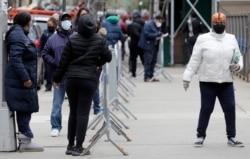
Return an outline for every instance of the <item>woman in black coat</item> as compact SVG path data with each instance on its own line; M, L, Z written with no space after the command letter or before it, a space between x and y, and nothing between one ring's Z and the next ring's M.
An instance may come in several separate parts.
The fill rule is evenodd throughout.
M69 155L78 156L82 153L83 149L82 145L84 141L87 129L89 117L89 113L91 108L91 104L93 97L98 85L100 73L99 69L107 62L110 62L112 58L111 52L109 50L105 39L100 34L96 33L96 22L93 16L89 14L85 14L79 17L77 33L71 36L66 44L60 60L59 65L54 76L54 84L56 89L60 86L59 84L65 74L66 80L66 90L68 97L70 108L68 124L68 144L66 154Z
M38 112L39 108L38 102L37 87L37 52L35 44L31 41L28 37L29 30L32 24L31 21L31 15L27 12L20 12L15 16L14 20L13 25L9 30L6 35L6 44L8 56L8 62L6 67L5 80L5 89L7 105L11 111L16 111L16 117L19 134L18 138L20 142L19 149L21 151L43 151L43 147L37 144L31 142L31 138L33 138L33 134L29 126L31 118L32 112Z

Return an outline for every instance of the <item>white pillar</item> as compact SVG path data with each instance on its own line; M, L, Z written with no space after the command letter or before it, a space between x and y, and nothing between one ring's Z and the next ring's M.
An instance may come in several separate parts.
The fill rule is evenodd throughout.
M0 25L0 35L1 33L0 40L0 151L15 151L17 146L16 142L15 131L14 117L13 112L10 112L8 108L5 100L4 89L4 74L6 63L6 53L4 41L4 36L7 29L7 11L8 5L7 0L0 0L0 20L1 18Z

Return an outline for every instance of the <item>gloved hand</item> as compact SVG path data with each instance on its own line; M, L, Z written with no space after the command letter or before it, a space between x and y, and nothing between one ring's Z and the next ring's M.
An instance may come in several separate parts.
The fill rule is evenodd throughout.
M235 72L239 70L240 68L239 64L230 64L229 68L231 72Z
M188 88L189 87L189 83L191 82L187 81L183 81L183 86L186 92Z

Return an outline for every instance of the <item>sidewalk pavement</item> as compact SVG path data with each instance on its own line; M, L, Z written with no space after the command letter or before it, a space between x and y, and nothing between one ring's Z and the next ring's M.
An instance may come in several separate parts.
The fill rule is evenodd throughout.
M164 68L173 78L171 83L160 74L160 82L145 83L142 76L137 77L135 81L136 85L133 89L134 96L127 97L130 103L125 103L122 99L118 99L139 119L128 118L120 111L114 110L114 112L125 124L129 126L129 129L122 128L126 134L130 136L132 141L128 142L123 136L116 133L111 128L110 133L111 139L125 150L129 155L125 156L110 142L106 141L107 137L105 134L91 150L91 155L82 157L88 159L201 159L248 159L250 155L250 106L249 102L250 98L250 84L236 77L235 80L237 110L237 138L245 144L245 148L235 148L227 146L224 117L218 101L216 101L215 110L211 117L206 139L203 148L194 148L193 144L196 139L196 129L200 103L200 96L197 75L193 78L189 89L185 92L182 86L182 74L185 67L176 67ZM44 145L46 151L42 152L25 153L13 152L8 153L0 152L0 159L64 159L75 158L72 156L66 156L65 153L67 142L67 125L68 103L66 99L63 105L63 128L59 137L50 137L50 118L51 104L53 95L52 92L45 92L42 89L39 93L40 107L40 112L34 114L31 123L31 127L35 135L34 142ZM86 147L90 138L93 136L101 125L101 124L94 130L89 129L86 138L84 145ZM94 117L92 110L90 119Z

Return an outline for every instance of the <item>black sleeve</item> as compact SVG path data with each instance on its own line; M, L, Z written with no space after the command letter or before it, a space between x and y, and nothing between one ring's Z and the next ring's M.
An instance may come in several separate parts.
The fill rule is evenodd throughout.
M57 83L60 83L66 71L71 59L70 57L71 55L72 49L70 40L68 40L64 48L61 58L59 62L59 64L53 77L53 81Z

